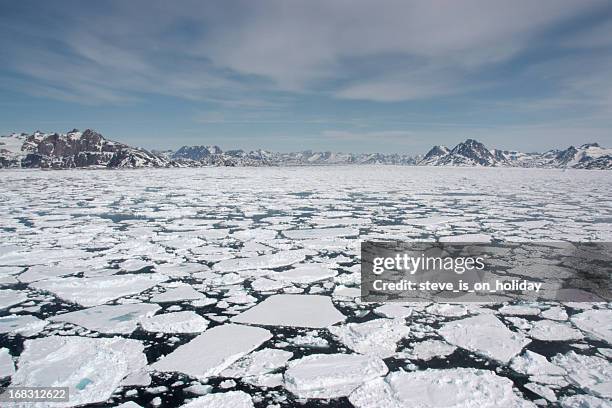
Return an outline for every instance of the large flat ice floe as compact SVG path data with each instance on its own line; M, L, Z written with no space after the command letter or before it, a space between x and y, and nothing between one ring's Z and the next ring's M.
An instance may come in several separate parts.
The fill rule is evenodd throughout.
M315 354L290 362L284 376L285 388L300 398L316 398L321 399L336 398L347 396L354 390L363 383L384 375L388 372L388 368L382 360L376 357L356 354Z
M359 353L373 355L382 358L386 358L395 354L398 341L408 336L410 331L404 319L396 319L392 320L382 318L362 323L350 323L345 325L330 327L330 332L349 348Z
M535 404L522 398L515 393L512 381L506 378L498 376L492 371L469 368L457 368L444 370L431 369L415 372L395 372L391 373L383 379L378 379L366 383L353 392L349 397L350 402L357 408L401 408L410 407L429 408L450 407L499 408L535 408Z
M140 320L145 317L154 315L157 311L161 309L158 305L143 303L135 304L107 305L102 305L63 314L57 315L48 320L58 322L66 322L80 326L90 330L102 333L131 334L136 328Z
M254 406L251 397L243 391L228 391L230 392L209 394L195 399L181 406L180 408L253 408Z
M192 340L188 343L181 346L168 355L161 358L150 367L155 370L162 372L179 372L198 379L205 379L218 374L239 359L272 337L270 332L261 328L230 324L213 327Z
M36 282L30 285L39 290L47 291L66 301L79 304L86 307L101 305L121 297L140 293L155 286L160 283L165 281L169 278L161 274L123 274L117 275L86 278L60 278Z
M70 402L59 403L53 406L70 407L106 401L119 386L130 384L130 375L139 373L146 367L147 361L143 352L144 348L140 341L120 338L92 338L65 336L53 336L25 341L25 348L18 361L18 368L12 379L11 385L17 387L69 387ZM47 403L31 404L36 407L47 407Z
M334 307L329 297L317 295L300 295L284 294L270 296L262 302L244 312L239 315L232 317L232 322L258 325L281 326L303 327L314 328L323 328L344 320L345 316Z
M310 252L306 250L302 249L298 250L283 251L272 254L250 257L229 259L220 261L213 266L213 270L221 272L230 272L257 269L271 269L288 266L303 261Z
M443 325L438 333L448 342L457 346L476 353L488 358L502 362L507 363L511 358L520 353L524 346L531 342L524 335L510 331L499 319L491 314L484 314L464 319L449 322Z

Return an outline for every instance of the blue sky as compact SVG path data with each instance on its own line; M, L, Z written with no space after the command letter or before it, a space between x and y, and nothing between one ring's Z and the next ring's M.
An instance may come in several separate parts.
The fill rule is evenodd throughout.
M0 133L94 128L109 138L148 148L175 148L187 144L217 144L224 148L266 149L279 151L312 150L423 153L435 144L453 145L467 138L475 138L492 147L537 151L595 141L612 147L612 3L607 0L482 0L362 1L358 0L260 1L6 1L0 2Z

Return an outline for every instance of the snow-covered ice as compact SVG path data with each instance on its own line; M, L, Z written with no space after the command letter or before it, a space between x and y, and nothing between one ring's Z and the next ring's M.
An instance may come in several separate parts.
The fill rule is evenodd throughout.
M316 398L323 399L347 396L356 388L363 383L386 374L388 369L384 362L377 357L354 354L313 354L291 362L284 375L285 386L291 392L301 398Z
M197 333L205 331L208 326L208 321L192 311L182 311L180 312L166 313L139 319L143 329L150 332L175 333Z
M596 339L605 341L612 346L612 310L606 309L599 309L597 310L589 310L572 316L571 321L573 324L588 335Z
M382 358L392 357L395 354L398 342L409 335L410 329L403 319L376 319L362 323L351 323L340 326L334 326L329 328L330 332L349 348L359 353L364 354L373 355Z
M2 348L0 351L0 379L12 376L15 372L15 368L13 360L7 348Z
M490 314L484 314L464 319L452 321L443 325L439 333L446 341L457 346L479 354L485 357L505 363L520 352L530 341L520 334L511 331L497 318Z
M51 318L51 321L71 323L88 329L102 333L130 334L136 329L139 322L143 317L154 315L161 308L157 305L144 303L136 303L137 304L102 305L67 313L57 315Z
M88 366L101 376L95 389L86 381L80 384L83 401L99 401L101 406L118 406L130 400L143 407L172 407L197 401L202 406L236 405L277 406L312 405L307 395L344 395L363 406L410 406L418 396L394 394L388 380L397 376L396 387L430 383L437 399L423 401L432 405L519 406L554 395L560 407L610 406L610 397L605 396L611 355L611 304L541 302L493 304L441 303L365 303L360 296L360 242L369 240L514 241L612 241L612 180L607 172L488 168L433 168L385 166L329 166L289 168L252 168L146 169L130 171L67 170L60 172L2 170L0 248L0 343L3 365L10 359L23 378L37 342L56 338L57 361L40 358L35 365L68 378L67 368L79 365L69 383L78 385ZM568 274L568 266L544 265L520 272L547 279ZM454 381L465 386L465 399L455 400L445 390L454 387ZM107 348L114 337L123 351L118 354ZM313 404L349 404L345 398ZM292 373L300 386L289 390Z
M250 309L237 316L230 318L233 322L259 325L280 326L287 326L317 328L326 327L344 320L345 316L336 309L332 303L330 298L326 296L314 295L297 295L287 294L285 295L274 295L267 298L262 302Z
M18 361L18 368L13 376L11 385L17 387L69 387L70 402L59 403L55 406L71 407L86 404L106 401L119 386L130 384L129 376L143 369L147 363L142 342L117 337L111 338L91 338L68 336L52 336L25 341L25 348ZM31 406L45 407L47 403L36 403Z
M253 408L254 406L251 397L246 393L242 391L228 391L230 392L209 394L195 399L181 406L180 408Z
M50 292L62 299L71 302L79 304L86 307L101 305L124 296L137 294L149 289L166 280L168 278L160 274L123 274L118 275L84 278L73 277L69 278L59 278L46 280L33 283L31 286L36 289Z
M427 408L450 407L464 407L495 408L499 407L518 408L536 407L533 403L524 399L513 390L513 383L508 379L497 375L492 371L469 368L456 368L447 370L431 369L415 372L393 372L383 379L379 379L365 383L349 396L350 402L357 408L393 408L414 407Z
M204 379L218 374L243 356L256 348L264 342L272 337L270 332L261 328L230 324L215 327L204 332L188 343L179 347L171 353L152 364L151 369L163 372L179 372L198 379Z

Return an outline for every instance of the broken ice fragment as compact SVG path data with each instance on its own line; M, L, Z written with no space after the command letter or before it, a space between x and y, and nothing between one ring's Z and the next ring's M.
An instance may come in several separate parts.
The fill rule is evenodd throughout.
M183 311L179 312L161 314L141 319L141 325L144 330L151 332L174 333L197 333L205 331L208 325L208 321L192 311Z

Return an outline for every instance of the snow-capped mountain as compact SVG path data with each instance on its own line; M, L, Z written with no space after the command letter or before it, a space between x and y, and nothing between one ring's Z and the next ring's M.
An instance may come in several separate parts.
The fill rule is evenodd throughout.
M460 143L451 150L443 146L434 146L418 163L419 165L438 166L475 166L498 167L528 167L561 168L602 169L612 169L612 149L601 148L597 143L585 144L577 148L571 146L564 150L551 150L544 153L527 153L495 149L490 150L483 144L473 139L469 139L464 142Z
M0 167L51 168L103 167L110 168L165 167L172 164L168 160L144 150L106 139L101 134L89 129L82 132L75 129L65 134L36 132L30 135L12 135L0 139L8 147L0 150ZM17 149L20 141L22 145Z
M395 153L347 153L306 151L283 153L260 150L247 151L239 149L223 151L219 146L184 146L175 151L149 151L106 139L101 134L89 129L82 132L75 129L64 134L36 132L32 134L16 133L0 137L0 168L16 167L33 168L79 168L84 167L107 168L170 167L309 165L356 164L381 164L437 166L528 167L595 169L612 169L612 149L603 148L596 143L585 144L577 148L572 146L564 150L551 150L544 153L528 153L487 148L484 144L473 139L468 139L451 149L444 146L434 146L424 157Z

